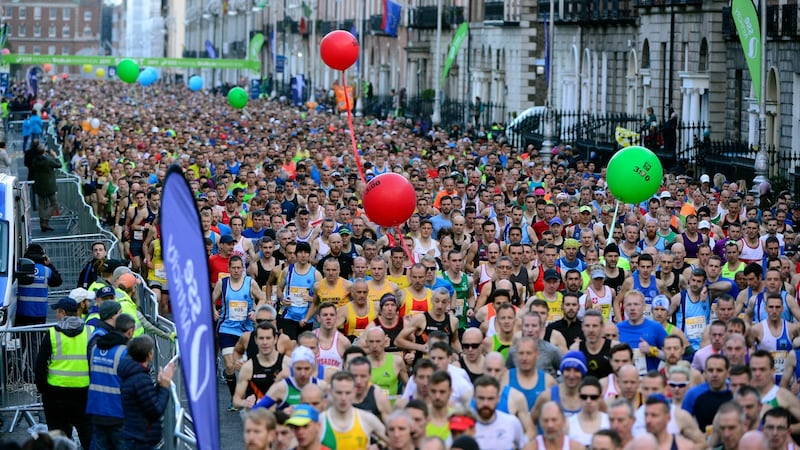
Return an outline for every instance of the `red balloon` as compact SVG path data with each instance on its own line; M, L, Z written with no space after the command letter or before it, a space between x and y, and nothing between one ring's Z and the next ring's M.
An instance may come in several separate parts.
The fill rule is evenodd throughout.
M366 214L371 221L385 227L397 226L409 219L414 212L416 205L416 196L414 188L406 178L398 174L390 172L379 175L368 182L363 197L363 204Z
M49 114L45 111L44 113L43 111L41 118L44 120L48 120L49 118Z
M61 77L62 77L63 80L66 80L68 78L68 74L66 73L62 73Z
M359 44L357 39L349 32L342 30L338 30L328 33L322 40L320 46L320 54L322 59L330 68L343 71L349 68L356 62L359 56Z

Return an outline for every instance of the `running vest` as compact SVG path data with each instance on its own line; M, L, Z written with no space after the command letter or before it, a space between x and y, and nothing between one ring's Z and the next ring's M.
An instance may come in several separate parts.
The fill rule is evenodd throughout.
M513 388L521 392L525 396L529 410L532 409L538 397L546 389L546 373L542 370L537 368L537 383L533 388L527 389L521 386L518 379L516 368L511 368L508 373L509 385Z
M562 307L563 301L563 297L562 293L557 291L556 294L556 298L553 300L545 298L544 293L542 292L537 292L535 296L540 299L545 301L548 305L548 313L547 324L549 324L559 320L563 318L563 311Z
M371 287L368 291L367 300L371 303L378 304L382 296L388 293L394 293L390 280L389 282L387 278L384 282L383 286L379 289L371 289Z
M323 423L323 429L321 441L322 445L332 450L366 450L369 444L369 439L361 423L360 414L358 409L353 409L353 422L350 428L344 432L340 432L333 428L329 418L325 415L325 419Z
M390 397L398 395L399 385L399 378L393 367L393 362L396 355L386 352L384 361L382 365L371 368L371 380L373 384L383 390Z
M750 247L748 244L746 239L743 238L741 239L742 245L741 253L739 259L746 264L753 262L761 263L763 259L764 255L764 251L762 241L760 240L757 241L758 243L756 247Z
M398 286L399 289L406 289L410 283L407 276L407 269L404 267L401 275L391 275L391 273L387 272L386 279L391 282Z
M389 339L389 345L385 348L385 352L390 353L399 353L404 351L395 344L397 337L403 329L404 323L401 317L395 326L390 328L382 324L380 318L376 317L373 322L377 326L381 327L384 331Z
M351 339L351 341L358 337L366 330L370 323L376 319L377 315L373 301L368 301L368 310L366 315L362 316L358 316L353 306L352 302L348 302L346 306L346 319L343 327L344 335Z
M289 306L283 309L284 319L290 320L298 322L304 319L309 307L309 303L302 297L305 292L311 297L313 294L313 288L315 280L316 269L310 264L308 270L305 274L298 274L295 269L295 264L291 264L287 270L287 277L285 285L285 295L290 299L291 303Z
M260 400L274 383L277 376L282 369L284 356L282 353L278 353L276 361L272 366L263 366L257 356L251 360L253 367L251 379L248 384L247 389L245 394L245 398L251 395L255 395L257 401Z
M659 294L655 275L650 276L648 288L643 287L640 280L639 271L637 270L632 273L633 281L633 289L643 294L645 302L643 311L646 318L651 319L653 318L652 313L652 299Z
M506 343L501 341L496 333L492 337L492 347L494 351L501 353L504 359L508 359L508 353L510 346L511 348L511 343Z
M277 409L284 409L290 406L296 405L301 403L301 390L303 389L296 386L293 377L289 377L284 380L287 386L287 392L286 397L277 407ZM319 379L311 376L309 384L319 384Z
M574 410L570 410L565 407L562 402L560 398L560 392L559 385L551 386L551 400L562 406L565 417L569 418L570 417L580 412L581 408Z
M153 240L154 247L153 256L151 262L153 267L148 270L148 281L151 283L156 282L160 285L162 290L167 290L168 288L166 276L166 271L163 259L162 259L160 238L158 238Z
M774 364L776 384L780 384L787 358L789 352L793 350L793 346L787 330L787 321L782 319L782 330L780 336L774 336L768 325L768 320L761 321L763 332L762 340L758 344L758 349L770 351L774 360Z
M333 287L329 286L326 280L323 280L320 284L318 291L316 293L319 298L320 303L323 303L327 302L332 303L338 308L349 304L350 299L350 295L345 286L345 281L343 278L339 277Z
M432 310L432 292L429 288L424 288L425 293L425 297L418 299L414 297L409 288L405 288L405 300L399 311L399 316L402 317L408 316Z
M218 332L232 335L239 336L246 331L253 331L253 323L249 318L249 314L254 308L254 302L251 296L251 286L252 280L249 276L245 276L239 289L234 290L231 285L230 278L228 277L222 279L222 306L218 328Z
M682 330L688 339L688 343L692 346L695 351L699 350L704 330L710 322L710 303L707 296L696 302L692 301L688 296L688 291L684 289L680 294L680 305L676 314L676 326Z
M604 284L601 293L596 293L590 285L585 291L581 305L585 304L587 300L593 308L600 307L604 321L610 321L613 315L612 300L612 289Z
M324 348L319 337L319 329L315 329L314 332L318 339L318 343L319 353L317 357L317 364L323 366L334 367L341 370L342 369L343 361L342 357L338 351L338 339L344 336L337 331L334 331L334 336L329 347L328 348Z
M459 321L459 329L465 329L467 325L467 310L469 306L467 302L469 287L469 279L465 273L461 272L461 276L459 280L452 280L446 271L442 274L444 279L452 285L455 291L456 305L455 310L456 316Z

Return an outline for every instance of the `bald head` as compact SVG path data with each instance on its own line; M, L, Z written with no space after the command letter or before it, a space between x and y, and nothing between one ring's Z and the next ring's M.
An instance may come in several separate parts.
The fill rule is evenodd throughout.
M540 413L541 417L561 416L562 419L566 419L565 418L563 410L559 404L552 400L545 403L542 408Z
M483 340L483 333L478 327L472 327L465 330L462 337L462 341L470 339L477 341Z
M739 450L767 450L768 446L768 443L763 433L758 430L745 432L740 439L738 447Z
M639 371L635 366L631 365L625 365L619 368L618 375L618 379L626 379L637 378L638 380L639 375Z
M644 433L636 437L624 447L624 450L658 450L658 443L655 437L648 433Z
M318 412L322 412L326 407L324 397L324 393L318 384L308 383L301 391L301 398L299 402L313 406Z
M485 356L485 360L486 364L495 363L499 362L504 365L505 364L505 360L502 354L498 352L490 352Z

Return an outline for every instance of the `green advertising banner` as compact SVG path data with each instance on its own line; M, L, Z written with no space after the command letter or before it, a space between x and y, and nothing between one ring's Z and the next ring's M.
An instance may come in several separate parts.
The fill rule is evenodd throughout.
M755 6L751 0L732 0L732 8L731 12L740 40L750 75L752 80L754 93L760 104L761 100L762 66L762 44L760 24Z
M260 52L265 40L263 33L256 33L251 39L249 45L248 57L248 61L259 61ZM250 70L256 73L260 72L260 64L254 68Z
M217 69L229 69L250 70L256 72L260 70L261 63L258 59L252 60L224 59L192 58L153 58L149 57L139 58L135 57L131 58L107 56L44 55L15 54L2 55L2 64L43 64L48 63L58 65L84 65L88 64L96 66L117 66L123 59L132 59L141 67L168 68ZM261 39L263 45L263 35Z
M460 47L468 34L468 23L464 22L459 27L455 33L448 52L440 82L440 88L443 86L449 71L460 49Z

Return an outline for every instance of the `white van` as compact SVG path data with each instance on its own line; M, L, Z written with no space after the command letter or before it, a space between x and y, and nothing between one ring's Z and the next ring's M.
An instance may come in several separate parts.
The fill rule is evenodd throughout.
M0 173L0 295L2 295L2 306L0 306L0 328L5 328L11 325L9 317L15 317L17 294L17 281L21 279L30 283L34 273L34 263L27 259L21 258L30 241L29 229L26 218L26 214L29 203L27 190L18 184L16 177Z

